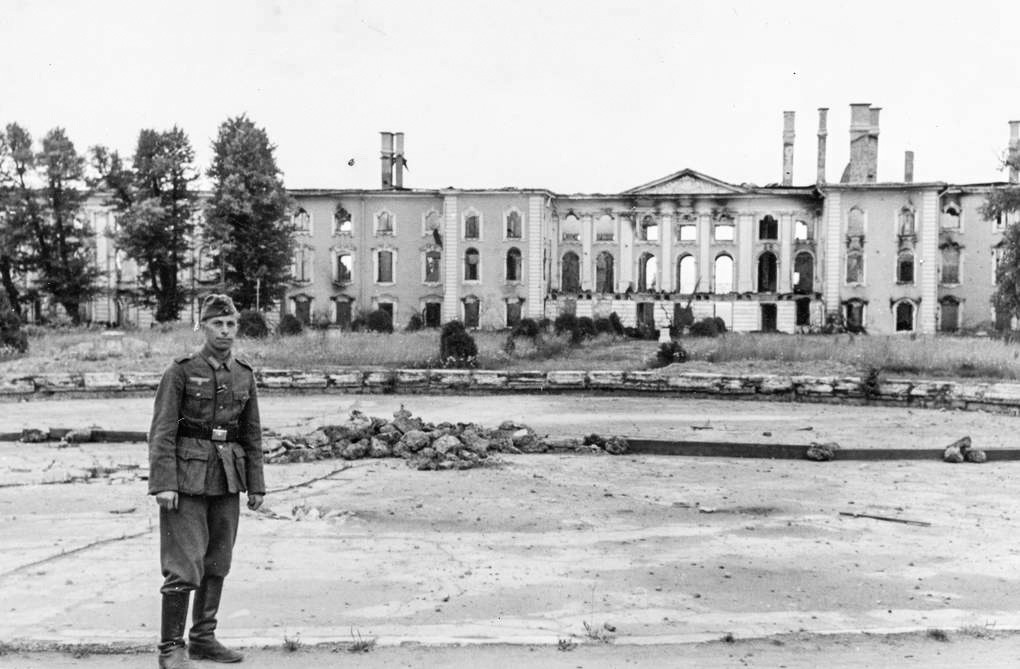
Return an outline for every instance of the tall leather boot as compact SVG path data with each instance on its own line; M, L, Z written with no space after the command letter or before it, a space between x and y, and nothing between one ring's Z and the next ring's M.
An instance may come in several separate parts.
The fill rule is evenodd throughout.
M217 623L216 617L218 610L225 577L208 575L203 578L200 588L196 590L192 616L192 625L189 635L189 652L191 658L208 660L224 663L234 663L242 661L243 655L222 645L214 636Z
M159 669L192 669L192 665L189 661L183 636L186 627L190 592L185 592L164 593L162 597L161 624L161 640L158 646L159 652L158 665Z

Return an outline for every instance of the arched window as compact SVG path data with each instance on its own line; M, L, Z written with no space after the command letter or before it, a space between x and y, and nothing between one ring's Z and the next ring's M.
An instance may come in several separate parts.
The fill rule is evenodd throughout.
M426 234L430 234L434 231L442 232L441 223L442 225L442 218L438 211L433 210L428 212L424 219L424 228Z
M595 227L595 241L614 241L615 237L615 226L613 218L607 214L603 214L597 221Z
M464 281L478 281L480 276L480 258L478 250L474 248L468 248L465 252Z
M579 258L576 253L571 251L566 253L562 256L561 269L561 291L569 293L575 293L580 291L580 283Z
M899 213L899 236L913 236L915 233L915 212L905 206Z
M521 252L516 248L510 248L506 255L506 265L505 269L506 277L506 281L521 281L522 257Z
M961 208L958 202L952 201L943 206L943 214L940 226L944 229L959 230L961 222Z
M334 214L334 218L333 222L334 226L334 234L348 234L352 232L352 218L350 213L344 208L338 204Z
M638 262L638 283L637 290L640 292L657 291L657 260L655 255L647 252L641 255Z
M506 239L520 239L522 236L522 225L520 213L515 210L511 210L506 216Z
M914 304L907 300L899 301L895 306L895 328L897 332L904 331L914 331L914 315L915 311Z
M945 297L941 303L941 309L940 330L944 332L956 332L959 328L959 320L960 304L958 300L952 297Z
M424 260L424 281L427 283L439 283L441 279L440 269L441 271L441 252L433 250L425 253Z
M953 244L949 244L941 249L942 253L941 284L956 284L960 283L960 266L961 254L959 246Z
M862 332L865 327L865 306L864 302L858 299L851 299L844 304L844 317L845 325L850 332Z
M377 268L376 283L392 283L394 280L394 253L389 250L381 250L377 252Z
M766 251L759 256L758 263L758 292L776 292L777 286L778 263L775 254Z
M717 295L732 292L733 288L733 260L731 256L723 254L716 257L714 265L714 291Z
M336 255L335 280L337 284L346 284L352 281L353 260L352 255L348 252L341 252Z
M302 283L311 281L313 274L313 249L307 246L301 245L295 248L292 263L292 273L294 281Z
M376 218L376 234L381 235L390 235L394 233L393 220L393 215L387 211L377 213Z
M794 225L794 239L798 241L807 241L813 238L812 231L808 223L802 220L797 220Z
M863 210L857 207L852 207L848 214L847 235L851 237L860 237L864 235L864 220L865 218Z
M693 255L688 254L680 257L677 263L676 278L677 276L677 291L682 294L690 294L696 291L697 285L697 280L696 261Z
M914 256L912 252L904 250L898 253L897 258L896 279L898 283L911 284L914 282Z
M464 239L480 239L480 218L478 214L474 213L469 213L464 220Z
M808 294L812 293L814 289L813 284L814 260L812 255L807 252L801 252L796 255L794 263L794 292L801 294Z
M614 266L614 258L612 254L604 250L597 255L595 265L595 292L600 293L613 293L615 289Z
M581 228L580 221L578 217L571 212L563 220L561 225L562 241L579 241Z
M778 239L778 222L772 215L767 215L759 221L759 240L774 240Z
M641 224L641 240L654 242L659 240L659 225L653 215L647 215L643 217Z
M294 231L300 234L311 234L311 215L303 208L299 208L292 216L292 223L294 227Z
M847 253L846 264L846 283L863 283L864 273L864 258L862 253L858 251L852 251Z

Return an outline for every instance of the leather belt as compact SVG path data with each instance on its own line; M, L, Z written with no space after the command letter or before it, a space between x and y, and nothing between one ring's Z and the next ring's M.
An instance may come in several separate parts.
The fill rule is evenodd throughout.
M186 437L223 442L238 442L239 432L237 425L215 427L199 426L180 424L177 433L179 437Z

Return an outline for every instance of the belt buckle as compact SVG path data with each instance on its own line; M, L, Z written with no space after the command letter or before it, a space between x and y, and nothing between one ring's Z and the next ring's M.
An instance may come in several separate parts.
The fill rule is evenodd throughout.
M211 440L216 441L226 441L228 431L224 428L213 428L211 432Z

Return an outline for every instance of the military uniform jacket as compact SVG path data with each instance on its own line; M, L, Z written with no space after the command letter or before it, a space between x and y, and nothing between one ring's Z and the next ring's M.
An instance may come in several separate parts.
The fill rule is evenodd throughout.
M164 373L156 393L153 418L149 434L149 494L171 491L192 495L217 495L247 491L251 494L265 493L260 421L253 368L247 363L230 355L225 361L217 360L210 349L204 347L200 352L176 359ZM181 425L187 431L215 428L228 429L232 441L214 441L210 438L179 435Z

